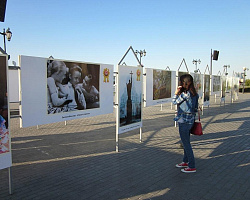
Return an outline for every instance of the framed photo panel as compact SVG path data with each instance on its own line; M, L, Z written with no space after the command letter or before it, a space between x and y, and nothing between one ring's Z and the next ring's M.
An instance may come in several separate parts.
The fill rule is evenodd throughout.
M236 100L238 99L239 89L239 78L237 77L233 77L233 99Z
M20 56L19 60L21 69L21 103L21 127L25 127L63 121L82 118L111 113L113 112L113 65L81 62L42 58L27 56Z
M212 88L211 92L212 90L211 94L213 95L217 94L215 95L220 95L221 91L221 77L219 76L213 75L212 78L212 82L211 86L212 84Z
M203 106L209 106L210 104L210 75L208 75L204 74L204 99Z
M227 82L227 78L224 76L222 76L221 79L221 86L222 84L221 89L222 87L221 92L221 102L225 102L226 87Z
M201 98L203 97L203 75L199 73L190 73L190 75L192 75L194 83L195 88L197 93L198 93L200 99Z
M143 72L143 68L141 67L126 66L122 65L118 65L118 88L117 86L118 94L118 130L118 134L126 132L142 127L142 99L143 76L142 78Z
M146 101L145 103L144 101L144 107L149 106L171 102L172 98L171 98L174 94L176 87L176 80L175 82L176 72L174 71L170 71L158 69L145 68L146 76L146 81L144 81L144 93Z
M0 170L6 168L7 168L12 166L11 145L11 137L9 129L10 123L9 125L10 119L9 110L8 89L8 59L6 55L0 55L0 106Z

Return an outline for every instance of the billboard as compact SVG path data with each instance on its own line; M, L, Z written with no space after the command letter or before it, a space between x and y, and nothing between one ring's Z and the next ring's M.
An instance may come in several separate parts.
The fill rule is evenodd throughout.
M113 65L82 62L43 58L27 56L20 56L19 59L21 70L21 106L20 110L21 118L21 127L25 127L63 121L111 113L113 112Z
M210 104L210 75L206 75L205 73L204 78L204 100L203 105L205 106L209 106Z
M11 152L11 138L9 128L9 113L8 92L8 69L7 71L8 63L7 65L8 60L6 55L0 55L0 106L0 169L5 169L3 168L11 167L12 163Z
M212 90L211 94L213 95L214 94L220 95L221 91L221 77L219 76L213 75L212 78Z
M190 73L191 76L192 74L195 89L199 96L199 98L202 98L203 94L203 75L199 73Z
M119 135L121 133L127 132L134 129L142 127L142 86L143 80L142 73L143 71L142 67L136 67L130 66L118 65L118 86L117 84L118 96L118 131Z
M171 102L171 98L174 94L176 87L176 79L175 81L176 74L174 71L170 71L157 69L146 68L145 70L146 74L146 80L144 83L144 92L146 99L145 106L149 106L159 104L170 102Z

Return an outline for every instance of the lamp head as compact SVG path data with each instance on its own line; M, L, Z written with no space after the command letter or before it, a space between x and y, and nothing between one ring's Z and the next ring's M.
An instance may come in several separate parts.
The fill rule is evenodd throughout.
M7 40L10 41L12 36L12 31L11 33L10 28L8 28L5 33Z

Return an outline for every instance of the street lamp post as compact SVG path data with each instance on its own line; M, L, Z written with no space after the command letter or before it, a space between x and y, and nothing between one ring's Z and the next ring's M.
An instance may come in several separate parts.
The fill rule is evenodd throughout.
M137 57L137 54L139 54L140 58L140 66L141 64L141 57L146 56L146 53L145 49L143 50L139 50L141 51L136 50L135 53Z
M195 61L193 58L193 62L192 60L193 64L195 64L196 68L194 72L197 73L198 71L197 67L197 63L200 64L201 62L200 58L199 60L196 59Z
M243 87L242 92L244 95L245 86L245 82L246 70L250 70L248 68L244 67L243 68L243 72L244 70L243 77Z
M4 28L2 33L1 31L0 34L3 35L4 41L4 50L6 53L6 41L5 36L9 42L10 41L12 36L12 31L11 33L10 28L7 28L6 32Z

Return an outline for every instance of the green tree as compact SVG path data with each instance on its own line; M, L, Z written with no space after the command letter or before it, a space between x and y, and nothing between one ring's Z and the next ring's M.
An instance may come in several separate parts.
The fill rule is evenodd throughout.
M246 79L245 81L245 85L248 86L250 86L250 79Z

